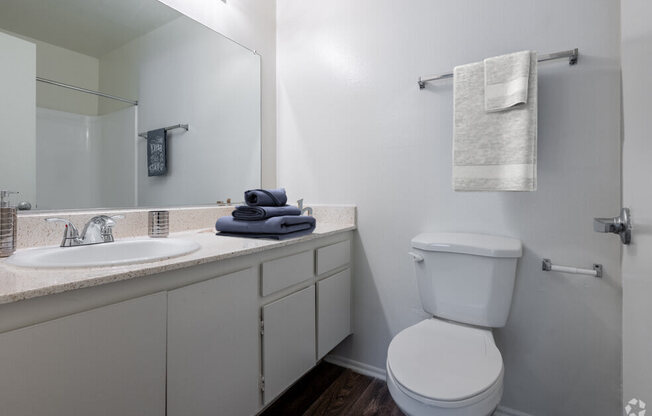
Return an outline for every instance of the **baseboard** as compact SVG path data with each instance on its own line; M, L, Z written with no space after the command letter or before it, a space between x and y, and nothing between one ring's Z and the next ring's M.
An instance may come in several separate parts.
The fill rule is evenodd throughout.
M383 380L386 380L386 370L357 361L337 355L333 355L329 354L323 360L332 364L347 368L357 373Z
M499 405L495 412L494 412L493 416L532 416L530 414L512 409L504 406Z

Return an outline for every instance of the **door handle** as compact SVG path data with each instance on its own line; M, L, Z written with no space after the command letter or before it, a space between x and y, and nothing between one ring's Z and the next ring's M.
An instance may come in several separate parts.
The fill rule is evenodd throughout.
M593 223L594 231L602 233L613 233L619 235L622 243L626 245L631 244L631 216L629 208L621 208L620 216L609 218L594 218Z

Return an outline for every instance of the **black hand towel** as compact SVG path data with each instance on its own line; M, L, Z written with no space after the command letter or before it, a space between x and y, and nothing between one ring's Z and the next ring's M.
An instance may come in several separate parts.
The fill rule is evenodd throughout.
M147 154L148 176L162 176L167 174L167 143L166 132L164 128L153 130L147 132Z

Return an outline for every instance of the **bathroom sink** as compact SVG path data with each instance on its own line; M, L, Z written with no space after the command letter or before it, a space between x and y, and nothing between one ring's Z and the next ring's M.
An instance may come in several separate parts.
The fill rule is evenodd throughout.
M110 243L69 247L47 247L19 250L7 259L6 263L21 267L42 268L70 268L115 266L159 261L181 256L191 253L199 249L200 245L193 241L169 238L161 239L125 239Z

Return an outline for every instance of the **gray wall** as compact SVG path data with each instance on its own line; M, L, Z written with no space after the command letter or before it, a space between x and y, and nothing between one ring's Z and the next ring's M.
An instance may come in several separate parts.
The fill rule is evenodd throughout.
M388 343L398 331L423 319L408 251L410 239L419 232L444 230L502 234L523 239L525 251L519 267L510 320L505 328L494 331L506 367L504 405L534 415L620 415L621 357L621 313L620 250L617 238L592 232L591 217L613 215L619 210L620 184L620 6L617 0L495 0L434 1L348 0L277 0L278 184L288 188L292 197L304 197L307 201L358 204L359 233L355 243L354 300L354 336L337 350L337 355L383 369ZM454 193L451 188L452 86L448 80L419 91L415 82L419 75L450 71L454 65L480 60L484 57L526 49L548 52L580 47L580 64L572 68L563 62L542 64L539 71L539 190L532 193ZM606 275L603 279L541 272L541 257L551 257L556 263L588 267L595 262L604 264Z
M631 208L634 228L632 244L625 248L623 258L623 398L626 402L635 397L652 404L652 361L649 356L652 349L652 326L649 321L652 314L652 231L652 194L650 188L652 149L650 135L652 126L650 98L652 94L652 25L649 20L652 15L652 3L648 0L627 0L622 2L622 61L624 132L623 155L623 205Z

